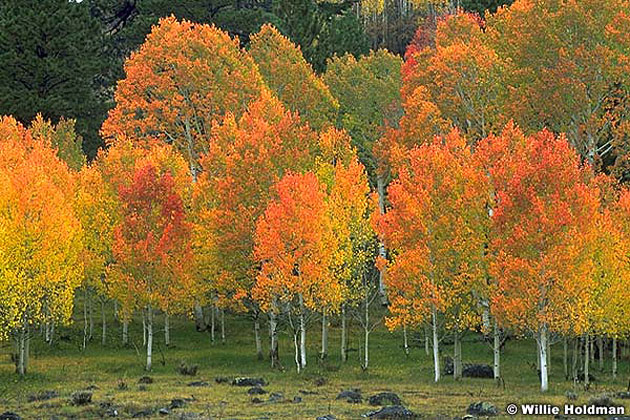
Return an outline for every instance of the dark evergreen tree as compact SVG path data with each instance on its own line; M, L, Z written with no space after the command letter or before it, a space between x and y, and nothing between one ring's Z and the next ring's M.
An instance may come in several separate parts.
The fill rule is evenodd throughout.
M465 10L472 12L478 13L479 15L484 16L486 11L493 13L500 7L506 5L512 4L514 0L460 0L460 6Z
M98 130L104 118L106 106L99 98L97 79L103 71L105 63L102 53L102 32L99 23L91 17L87 4L61 0L0 0L0 114L12 115L24 123L28 123L40 112L44 118L58 121L63 117L77 119L77 130L84 139L84 151L93 157L100 144Z

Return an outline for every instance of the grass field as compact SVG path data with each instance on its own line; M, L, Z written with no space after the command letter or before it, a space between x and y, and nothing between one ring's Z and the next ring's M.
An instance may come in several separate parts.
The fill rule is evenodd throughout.
M48 347L38 335L32 342L28 376L22 379L15 375L10 343L3 343L0 358L0 413L9 410L20 414L23 419L82 419L101 418L109 404L117 410L120 418L129 418L144 410L154 411L147 418L200 419L311 419L331 413L338 419L356 419L375 408L368 405L367 397L381 391L393 391L401 397L406 407L428 419L450 419L464 416L469 403L481 400L491 402L499 409L499 418L509 418L504 409L511 402L529 402L561 405L567 402L565 391L575 390L578 394L577 404L584 404L592 397L603 393L625 391L630 377L630 365L627 360L620 361L618 378L614 382L610 375L610 359L606 363L605 372L600 372L595 362L592 369L598 380L587 394L564 380L561 343L552 346L550 392L541 396L535 365L535 347L533 341L508 341L503 356L504 387L497 387L492 380L466 378L456 382L447 376L438 385L432 383L432 360L419 345L412 347L409 357L403 353L401 332L391 333L381 327L372 334L370 368L366 371L361 370L358 351L352 352L347 363L340 365L338 353L338 328L331 329L330 356L325 364L318 363L319 327L314 323L309 330L309 367L299 375L294 371L292 343L286 333L281 335L280 354L285 371L271 370L267 361L256 361L251 323L242 317L226 316L227 342L211 344L209 334L195 332L192 321L172 319L172 345L165 350L162 335L157 332L152 384L142 385L137 382L144 375L141 325L137 321L130 326L132 345L124 349L119 343L120 324L109 324L108 344L102 347L98 321L95 330L95 336L85 352L80 351L82 324L78 320L74 327L60 329L53 345ZM247 388L215 383L215 377L261 376L269 383L265 388L269 393L278 392L284 394L285 402L268 402L269 394L258 396L265 402L254 404ZM464 362L492 363L492 349L475 335L469 333L463 345ZM69 404L71 392L95 385L92 404L77 406ZM354 404L334 400L340 390L360 387L364 398L364 403ZM191 399L183 407L171 410L171 414L162 416L156 410L168 406L173 398ZM180 375L175 368L182 362L199 365L199 371L195 377ZM55 390L60 396L44 401L28 402L28 396L46 390ZM360 347L360 330L352 330L350 348ZM191 381L208 381L208 387L187 387ZM326 379L325 385L317 386L314 380L321 377ZM445 344L442 354L450 354L453 348ZM295 396L301 397L303 402L292 402ZM120 389L120 383L125 383L128 389ZM300 390L314 393L305 395Z

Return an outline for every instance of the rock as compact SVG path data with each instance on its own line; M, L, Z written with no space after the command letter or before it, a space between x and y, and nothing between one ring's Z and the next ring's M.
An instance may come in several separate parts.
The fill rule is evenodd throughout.
M379 410L366 413L361 417L376 419L414 419L420 416L400 405L394 405L390 406L384 407Z
M493 416L498 414L498 410L492 403L479 401L474 403L470 404L466 411L469 414L479 416Z
M85 388L88 390L97 390L100 388L95 384L91 384L87 387Z
M232 383L233 386L247 386L251 387L258 386L263 386L267 385L266 381L262 378L254 378L242 377L238 377L233 380Z
M195 381L187 384L187 386L192 387L205 387L209 386L209 383L204 381Z
M316 386L322 386L328 383L328 380L324 377L317 377L319 378L315 378L313 382L315 385Z
M184 407L185 403L186 404L185 400L180 398L175 398L177 399L172 399L170 405L169 404L170 409L175 409Z
M248 392L249 395L260 395L265 394L268 392L259 386L256 386L249 389Z
M119 415L118 409L114 406L112 402L106 401L107 402L103 402L99 403L99 407L101 411L101 417L118 417Z
M1 414L0 415L0 420L22 420L22 418L17 414L13 412L7 411Z
M148 387L146 385L142 384L138 386L138 390L143 392L148 390Z
M260 399L256 397L255 397L253 398L252 398L251 402L254 404L260 404L264 402Z
M294 396L293 401L291 402L296 403L300 403L302 402L302 398L298 396Z
M338 400L343 399L341 400L345 400L350 403L361 403L362 401L362 396L359 390L355 389L351 389L349 390L345 390L338 394L336 398Z
M284 401L284 395L281 393L271 393L268 400L269 402L274 403L280 402Z
M403 403L400 398L396 393L391 392L382 392L372 396L370 396L368 401L370 405L375 406L400 405Z
M190 376L196 376L198 369L198 365L187 365L187 364L183 362L178 366L177 370L181 375Z
M590 399L587 403L587 405L590 405L602 407L610 407L617 406L609 395L603 394L604 395L597 396Z
M338 419L333 415L331 414L327 414L329 415L321 416L317 417L316 420L334 420Z
M71 401L73 405L77 405L77 406L90 404L91 403L93 394L92 391L84 390L80 390L82 391L76 391L71 394Z
M462 375L463 377L482 378L494 379L494 372L492 367L488 365L484 364L466 364L463 366Z
M32 394L27 397L27 401L29 402L42 401L49 400L53 398L56 398L60 395L54 390L47 390L36 393L37 394Z
M630 420L630 416L611 416L613 417L608 417L607 420Z
M138 381L139 384L152 384L154 381L152 377L148 376L142 376Z
M132 417L132 418L136 418L147 417L152 416L153 412L153 410L149 408L147 408L133 414Z
M177 419L180 420L197 420L201 418L201 417L199 414L190 412L184 412L186 413L181 413Z
M231 380L227 377L215 377L214 379L217 384L223 384L231 382L229 381Z
M164 407L159 409L158 412L159 415L163 415L163 416L171 414L169 409Z
M623 399L630 399L630 392L618 392L615 396L616 398Z
M316 395L319 393L315 391L304 390L300 390L298 391L300 394L307 395Z
M565 392L565 397L566 395L567 400L572 401L578 400L577 399L578 396L576 392L570 390Z

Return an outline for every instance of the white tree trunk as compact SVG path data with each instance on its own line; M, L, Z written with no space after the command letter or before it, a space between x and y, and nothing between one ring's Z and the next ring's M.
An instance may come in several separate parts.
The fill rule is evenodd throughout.
M601 335L600 334L597 338L598 353L599 369L602 370L604 369L604 341Z
M437 383L440 379L441 375L440 371L439 350L438 330L437 319L437 312L435 306L432 309L432 330L433 338L432 336L433 346L434 372L434 381Z
M585 335L584 340L585 351L584 358L584 385L586 389L588 389L590 385L589 375L590 349L590 340L588 335Z
M225 329L225 312L222 308L220 312L221 314L221 338L222 344L225 344L226 340Z
M495 318L494 322L493 335L493 375L495 380L499 380L501 376L500 362L501 356L501 343L500 330L497 322Z
M424 342L425 346L425 353L428 357L430 354L430 337L429 326L425 324L424 326L425 338Z
M169 315L166 311L164 314L164 322L165 346L169 346L170 344L170 324Z
M462 375L462 364L461 345L459 331L455 330L454 333L454 346L453 369L453 379L457 380L461 379Z
M364 303L364 354L363 369L367 370L369 366L369 340L370 328L369 305L369 296L366 292Z
M256 314L256 317L254 321L254 326L255 340L257 359L259 360L263 360L264 358L260 333L260 324L258 314Z
M346 316L346 307L344 303L341 309L341 362L347 362L347 330L346 321L347 323Z
M129 321L126 319L123 320L122 333L122 343L125 347L128 343L128 329Z
M305 310L303 302L303 298L301 294L299 297L300 311L300 358L301 368L304 369L307 363L306 350L306 333L305 314Z
M322 314L322 325L321 348L321 352L320 356L322 360L326 359L327 358L328 350L328 321L327 316L325 310L324 310Z
M152 309L151 305L148 305L147 308L146 324L147 334L147 355L145 371L151 371L152 367L152 356L153 334L153 316Z
M212 304L211 309L211 343L214 344L215 342L215 318L216 308L214 304Z
M294 345L295 357L296 368L298 375L301 371L300 352L300 350L298 342L298 331L294 329L293 336Z
M106 315L106 311L105 300L101 298L101 306L102 326L102 345L104 346L106 343L107 326Z
M548 370L547 359L548 343L547 330L546 326L542 326L539 333L539 341L540 363L540 369L541 391L544 392L548 391Z
M207 327L205 321L203 311L203 309L201 305L198 301L195 301L194 306L194 313L196 329L198 331L205 331Z
M612 343L612 375L615 380L617 376L617 338L613 336Z
M379 207L380 214L385 214L385 184L384 180L380 174L377 178L377 188ZM379 278L378 289L382 304L385 305L388 303L383 271L379 271ZM386 258L386 251L384 243L381 241L379 241L379 256L384 259Z
M28 355L27 357L28 349L27 343L28 337L28 331L26 322L24 322L18 333L17 345L18 349L18 354L17 373L21 376L25 376L27 371Z
M408 340L407 329L405 324L403 324L403 346L404 352L406 356L409 356L409 349Z
M272 310L269 314L270 339L270 353L271 367L274 368L278 366L279 359L278 348L277 323L277 316Z
M82 349L85 350L86 348L87 343L88 339L88 306L87 299L88 301L88 294L87 287L84 292L84 302L83 309L84 321L83 342Z
M88 301L89 321L89 331L88 340L91 341L93 337L94 327L94 320L93 309L92 298L90 293L88 293Z
M565 335L563 338L563 367L564 371L565 379L568 378L568 341Z
M142 315L143 333L143 346L146 347L147 343L147 329L146 316L145 311L141 311L143 312Z

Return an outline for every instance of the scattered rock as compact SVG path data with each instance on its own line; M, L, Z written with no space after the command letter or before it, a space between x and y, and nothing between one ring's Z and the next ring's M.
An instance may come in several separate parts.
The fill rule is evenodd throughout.
M220 376L222 377L215 377L214 379L217 384L223 384L231 382L229 381L231 380L227 377L226 377Z
M376 419L414 419L420 416L400 405L394 405L390 406L384 407L379 410L366 413L361 417Z
M165 416L170 414L170 410L169 409L164 407L159 409L158 412L159 415Z
M85 388L88 390L97 390L100 388L95 384L91 384Z
M590 405L602 407L610 407L617 406L609 395L603 394L604 395L597 396L590 399L587 403L587 405Z
M630 399L630 392L618 392L615 396L620 399Z
M170 405L169 404L170 409L175 409L184 407L186 403L184 399L178 398L174 399L172 399Z
M316 420L335 420L337 419L336 416L335 416L331 414L327 414L329 415L321 416L317 417Z
M187 386L192 387L205 387L209 386L209 383L204 381L195 381L187 384Z
M268 392L259 386L256 386L249 389L248 392L249 395L260 395L265 394Z
M260 404L264 402L259 398L255 397L253 398L252 398L251 402L254 404Z
M291 402L296 403L300 403L302 402L302 398L299 396L294 396L293 401Z
M464 364L462 372L462 376L465 377L479 378L483 378L494 379L494 372L492 367L486 364Z
M327 378L323 377L316 377L313 382L315 385L316 386L322 386L328 383L328 382Z
M606 420L630 420L630 416L611 416L613 417L610 417Z
M182 362L181 362L177 369L178 373L182 375L189 376L196 376L198 369L198 365L187 365L186 363Z
M138 381L139 384L150 384L154 383L154 381L152 377L148 376L142 376Z
M275 393L275 392L270 394L268 401L272 403L276 403L284 401L284 395L281 393Z
M566 395L567 400L572 401L578 400L577 399L578 396L576 392L570 390L565 392L565 397Z
M60 395L56 392L58 391L50 390L47 390L36 393L37 394L32 394L27 397L28 402L42 401L49 400L53 398L56 398Z
M237 377L239 378L235 378L232 382L232 385L237 386L247 386L251 387L258 386L262 386L267 385L266 381L262 378L255 378L241 377Z
M120 416L117 407L115 407L113 403L109 401L107 401L99 403L100 413L101 417L109 417L111 418Z
M383 392L369 397L369 404L373 406L401 405L402 405L402 401L398 395L392 392Z
M474 403L470 404L466 411L469 414L479 416L493 416L498 414L497 408L492 404L488 402L483 401L479 401Z
M153 414L153 410L149 408L147 408L140 411L138 411L132 415L132 418L136 418L147 417L151 416Z
M315 391L304 390L300 390L298 391L300 394L307 395L316 395L319 393Z
M351 389L349 390L345 390L338 394L336 398L338 400L342 399L345 400L350 403L361 403L362 401L362 396L359 389Z
M82 391L76 391L71 394L71 401L73 405L77 405L77 406L90 404L91 403L93 394L92 391L84 390L80 390Z
M22 420L22 418L17 414L13 412L8 411L1 414L0 415L0 420Z

